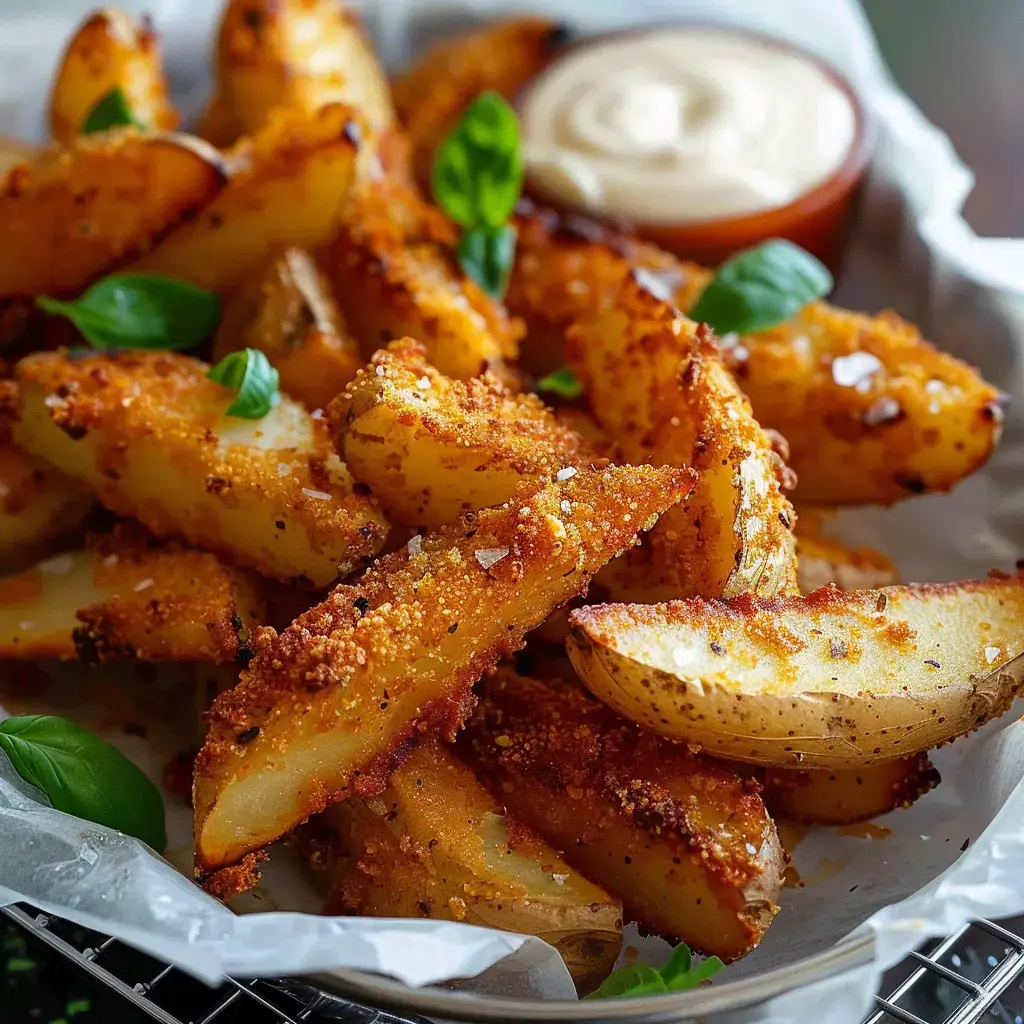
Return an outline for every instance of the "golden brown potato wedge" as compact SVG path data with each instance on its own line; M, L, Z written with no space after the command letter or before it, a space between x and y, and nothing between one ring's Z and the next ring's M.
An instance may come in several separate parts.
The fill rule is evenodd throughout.
M509 811L521 816L585 875L622 899L628 917L642 928L730 961L743 955L759 942L776 911L784 858L776 830L758 794L759 786L749 776L636 728L572 686L544 683L502 670L482 683L480 703L459 743L480 775Z
M161 244L135 264L132 270L163 273L214 291L230 291L255 275L271 256L289 246L314 249L327 243L336 232L354 180L356 159L364 132L361 120L351 108L337 104L322 108L313 115L284 111L273 117L264 129L234 157L240 166L223 192L194 219L171 233Z
M331 103L343 103L360 111L372 131L393 127L396 119L388 84L357 13L340 0L230 0L222 15L216 53L216 93L201 124L200 133L221 148L262 130L275 110L282 107L308 115Z
M611 970L621 948L622 904L569 866L556 851L513 814L508 814L444 742L428 737L392 777L386 790L377 796L353 797L332 806L308 824L300 842L315 869L325 870L329 891L324 913L449 920L537 936L554 946L564 959L578 987L585 992L597 986Z
M337 451L356 478L369 485L390 518L409 525L436 528L466 512L496 506L509 499L523 480L541 481L571 477L579 469L605 460L577 433L561 425L534 395L512 395L491 377L461 382L444 377L426 361L424 348L408 338L376 353L368 370L361 370L344 395L331 404L328 415Z
M765 769L761 775L764 803L774 817L815 825L843 825L868 820L898 808L906 808L939 784L939 775L925 753L921 753L882 764L847 770L808 770L773 767Z
M252 882L253 853L341 797L377 792L403 757L403 744L415 732L443 732L451 736L472 704L471 686L485 669L522 645L524 635L556 607L585 590L594 571L624 548L680 497L689 480L672 469L625 467L577 474L572 480L521 493L502 507L475 513L375 562L356 584L336 588L326 602L301 616L280 635L269 629L257 636L257 653L237 688L219 698L211 708L209 734L195 768L195 843L197 867L205 874L246 858L242 865L209 883L219 895Z
M231 352L251 347L263 351L279 373L281 389L311 411L324 408L354 376L364 361L334 300L328 282L308 252L292 246L270 260L259 274L232 295L225 307L213 347L212 360L215 364Z
M91 12L78 28L65 49L50 95L49 118L51 136L62 145L71 145L97 103L115 89L119 89L133 118L147 131L167 131L176 128L181 118L170 102L158 37L149 18L136 20L118 7L102 7Z
M894 760L947 742L1004 713L1020 690L1024 676L1023 578L1000 576L983 581L894 587L853 593L827 587L807 596L764 600L745 595L728 602L693 599L658 605L587 606L572 613L568 649L577 672L594 694L642 726L729 759L770 765L847 769Z
M217 196L227 180L222 155L203 141L181 134L143 135L128 129L77 137L68 149L48 148L29 162L12 167L0 184L0 296L76 293L111 267L149 249L175 226L191 219Z
M354 197L331 253L328 271L344 313L367 358L388 341L409 336L426 345L429 361L444 375L464 381L489 369L499 373L503 362L514 360L523 324L509 317L503 307L457 270L450 255L455 239L453 226L412 187L389 177L365 184Z
M782 490L788 479L784 463L752 415L748 403L723 365L713 337L627 276L613 306L589 319L576 322L567 335L567 357L585 386L593 412L628 462L693 466L701 476L687 501L664 516L642 547L603 572L600 583L616 600L655 601L691 595L730 596L747 591L770 596L795 587L795 547L791 529L795 515Z
M364 495L333 451L325 425L286 397L261 420L242 419L226 415L235 393L206 377L207 365L190 357L168 352L123 352L115 355L89 354L72 359L66 352L40 353L23 359L15 368L20 388L20 420L14 427L15 440L25 449L93 487L100 501L113 511L136 518L158 536L182 536L195 545L220 552L267 575L325 586L364 564L383 544L388 527L373 501Z
M498 21L445 40L433 47L407 70L393 79L392 90L398 114L412 141L416 175L425 188L429 188L435 151L469 105L484 91L493 90L510 100L555 57L570 38L564 25L547 19L530 17Z
M89 547L52 557L18 575L0 579L0 659L78 659L90 665L121 658L168 661L243 662L250 653L251 631L265 617L256 582L244 571L228 567L212 555L173 544L162 544L131 530L117 529L111 534L92 538Z
M818 526L816 514L800 509L795 532L797 549L797 579L800 592L806 594L831 583L843 590L857 590L872 589L893 585L899 578L893 561L880 552L867 547L849 547L836 539L825 535Z

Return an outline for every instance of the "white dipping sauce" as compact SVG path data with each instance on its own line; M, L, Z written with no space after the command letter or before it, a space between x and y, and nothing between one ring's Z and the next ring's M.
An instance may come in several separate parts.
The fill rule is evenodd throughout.
M530 185L547 198L598 214L651 224L681 224L755 213L787 204L821 184L842 166L855 140L858 120L850 97L818 64L798 53L734 31L699 28L660 29L611 37L573 48L533 82L524 95L519 113Z

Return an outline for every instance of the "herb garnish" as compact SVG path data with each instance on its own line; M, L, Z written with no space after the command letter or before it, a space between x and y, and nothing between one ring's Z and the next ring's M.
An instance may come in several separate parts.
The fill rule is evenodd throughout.
M48 313L67 317L94 348L120 347L144 349L182 350L196 346L214 332L220 316L220 301L217 295L180 280L157 274L126 274L112 275L93 284L77 300L65 301L39 295L35 304Z
M440 146L434 163L432 185L434 198L443 211L464 229L457 251L464 272L492 297L499 298L504 294L514 259L517 232L508 223L521 193L524 176L518 120L512 107L496 92L484 92L468 109L455 129Z
M622 996L634 996L682 991L694 988L711 977L724 967L724 963L716 956L709 957L694 967L689 947L681 942L674 950L664 967L658 970L646 964L639 963L616 970L606 978L599 988L585 998L608 998Z
M10 759L14 768L24 780L43 791L55 809L104 825L140 839L160 853L166 845L163 803L159 792L139 768L114 747L69 720L53 716L29 715L9 718L0 723L0 748Z
M563 367L537 381L536 388L539 392L549 392L570 400L580 397L584 391L583 384L568 367Z
M120 87L115 86L95 104L82 123L81 132L87 134L105 131L112 128L127 126L142 128L146 127L135 118Z
M772 239L734 256L721 265L689 314L691 319L708 324L719 335L732 332L751 333L773 327L793 316L811 302L826 296L833 286L833 279L828 269L809 253L786 240Z
M237 396L226 411L227 415L247 419L261 419L280 402L279 374L261 350L247 349L231 353L208 371L207 377L237 392Z

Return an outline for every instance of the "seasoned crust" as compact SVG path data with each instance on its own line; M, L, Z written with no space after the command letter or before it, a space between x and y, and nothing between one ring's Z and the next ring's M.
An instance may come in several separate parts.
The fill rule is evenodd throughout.
M303 578L325 586L371 557L382 545L388 527L373 501L358 489L333 451L325 425L286 397L261 420L244 420L225 415L233 393L206 377L207 364L176 353L131 351L74 355L62 351L28 356L16 368L21 394L20 421L14 429L19 444L94 487L101 502L113 511L136 518L159 536L183 536L193 544L226 554L266 574L286 579Z
M481 683L479 704L459 742L483 780L510 810L522 815L572 863L622 899L628 916L642 928L733 960L757 943L775 912L783 859L775 828L760 799L758 783L749 776L641 730L567 683L540 683L502 668Z
M525 491L500 508L482 511L421 538L417 550L406 548L380 558L354 586L336 588L326 602L303 614L281 635L266 629L256 637L256 655L236 688L218 697L209 713L209 734L196 763L195 792L197 865L208 873L267 843L350 791L378 791L401 758L403 741L417 731L439 731L451 735L469 708L471 684L490 666L522 645L524 634L560 604L582 592L599 566L625 548L686 490L691 478L684 472L646 467L625 467L585 473L567 481Z

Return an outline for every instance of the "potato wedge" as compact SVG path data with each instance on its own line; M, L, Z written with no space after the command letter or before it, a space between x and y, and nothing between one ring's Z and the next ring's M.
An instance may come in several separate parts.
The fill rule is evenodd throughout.
M444 375L464 381L489 369L499 374L503 361L514 361L523 324L509 317L503 307L457 270L450 253L455 242L454 227L411 186L390 178L383 178L360 187L346 213L341 231L331 250L328 267L337 298L366 358L388 341L408 336L426 345L429 361Z
M15 368L20 388L20 421L15 425L14 438L25 450L92 486L101 502L115 512L138 519L159 537L182 535L192 544L222 553L269 576L326 586L357 568L381 549L388 527L373 501L364 495L333 452L325 424L314 419L298 404L286 398L259 421L226 416L235 394L206 377L207 364L176 353L127 351L114 355L92 354L74 358L63 352L41 353L23 359Z
M642 928L730 961L743 955L759 942L776 911L784 858L776 830L759 797L756 780L639 729L570 685L543 683L502 670L482 683L480 703L458 745L508 811L521 816L585 875L622 899L627 916Z
M746 595L728 602L693 599L654 606L622 605L588 606L572 612L568 649L574 666L592 693L644 727L736 761L811 768L846 769L882 763L934 747L969 732L1007 710L1024 680L1023 577L997 577L983 581L894 587L849 593L828 587L807 596L761 600Z
M142 135L131 129L78 137L68 149L47 148L29 162L10 168L0 187L0 296L66 295L76 293L114 265L146 252L176 225L191 219L217 196L227 180L223 156L203 141L181 134Z
M723 365L713 337L628 277L623 280L614 306L588 320L577 321L566 335L566 353L572 367L584 383L593 412L628 462L693 466L701 475L688 500L665 515L640 549L603 572L600 582L616 600L653 601L692 595L729 596L748 591L769 596L795 587L795 548L791 527L796 517L782 490L790 481L772 440L753 419L748 403Z
M140 531L121 528L108 535L94 537L87 548L55 556L18 575L0 579L0 659L77 659L90 666L118 658L169 661L204 661L243 664L250 653L251 630L265 618L256 583L246 572L223 565L215 556L140 536Z
M230 0L222 14L216 52L216 93L201 124L200 133L216 145L226 148L242 137L262 131L276 108L286 108L309 116L327 104L342 103L359 110L373 131L393 127L396 119L387 82L358 15L348 5L335 0Z
M509 499L523 480L542 481L573 475L577 469L605 461L577 432L562 426L535 396L511 395L490 376L464 383L444 377L425 360L425 348L407 338L375 354L371 364L327 410L337 451L356 478L369 485L390 518L409 525L434 528L457 519L462 513L495 506Z
M796 524L797 566L797 579L800 592L806 594L831 583L843 590L856 590L871 589L893 585L897 582L898 576L895 564L884 554L868 547L849 547L836 539L825 535L818 528L813 513L807 516L802 508Z
M435 151L469 105L484 91L495 90L510 100L537 74L554 59L570 39L565 25L548 19L529 17L497 21L444 40L431 48L408 69L392 79L392 91L398 115L412 141L417 179L429 189Z
M203 874L246 860L208 883L219 895L252 882L253 853L346 794L369 795L382 789L392 768L402 763L404 744L414 733L457 730L472 702L471 686L484 670L522 645L524 634L558 606L585 590L593 573L679 499L687 481L674 470L626 467L579 474L574 479L519 494L499 509L486 510L422 537L414 550L407 547L378 559L355 585L336 588L326 602L301 616L281 635L267 629L257 637L257 653L238 686L213 704L207 741L195 764L195 862Z
M330 285L308 252L292 246L270 260L259 274L232 295L225 307L213 347L212 360L215 364L231 352L251 347L263 351L279 373L281 390L311 411L325 408L353 377L364 362L330 291Z
M580 990L594 989L612 969L621 947L622 904L570 867L557 852L514 815L509 815L443 741L430 737L417 747L380 796L352 797L327 809L306 826L300 842L315 869L325 870L329 891L324 913L448 920L537 936L558 949Z
M312 114L280 112L236 158L243 168L232 175L229 186L190 223L183 225L133 266L133 270L167 274L214 291L230 291L255 275L271 256L288 246L314 249L327 243L336 232L354 180L356 159L365 128L353 109L335 103Z
M132 115L146 131L167 131L176 128L181 118L171 103L157 34L148 18L135 19L117 7L102 7L91 12L80 25L65 49L50 95L49 120L51 136L61 145L69 146L80 133L86 120L98 102L115 89L120 90Z
M940 777L925 752L882 764L856 769L826 771L779 768L766 768L760 776L763 788L762 798L773 817L815 825L843 825L868 820L898 808L906 808L939 784Z

